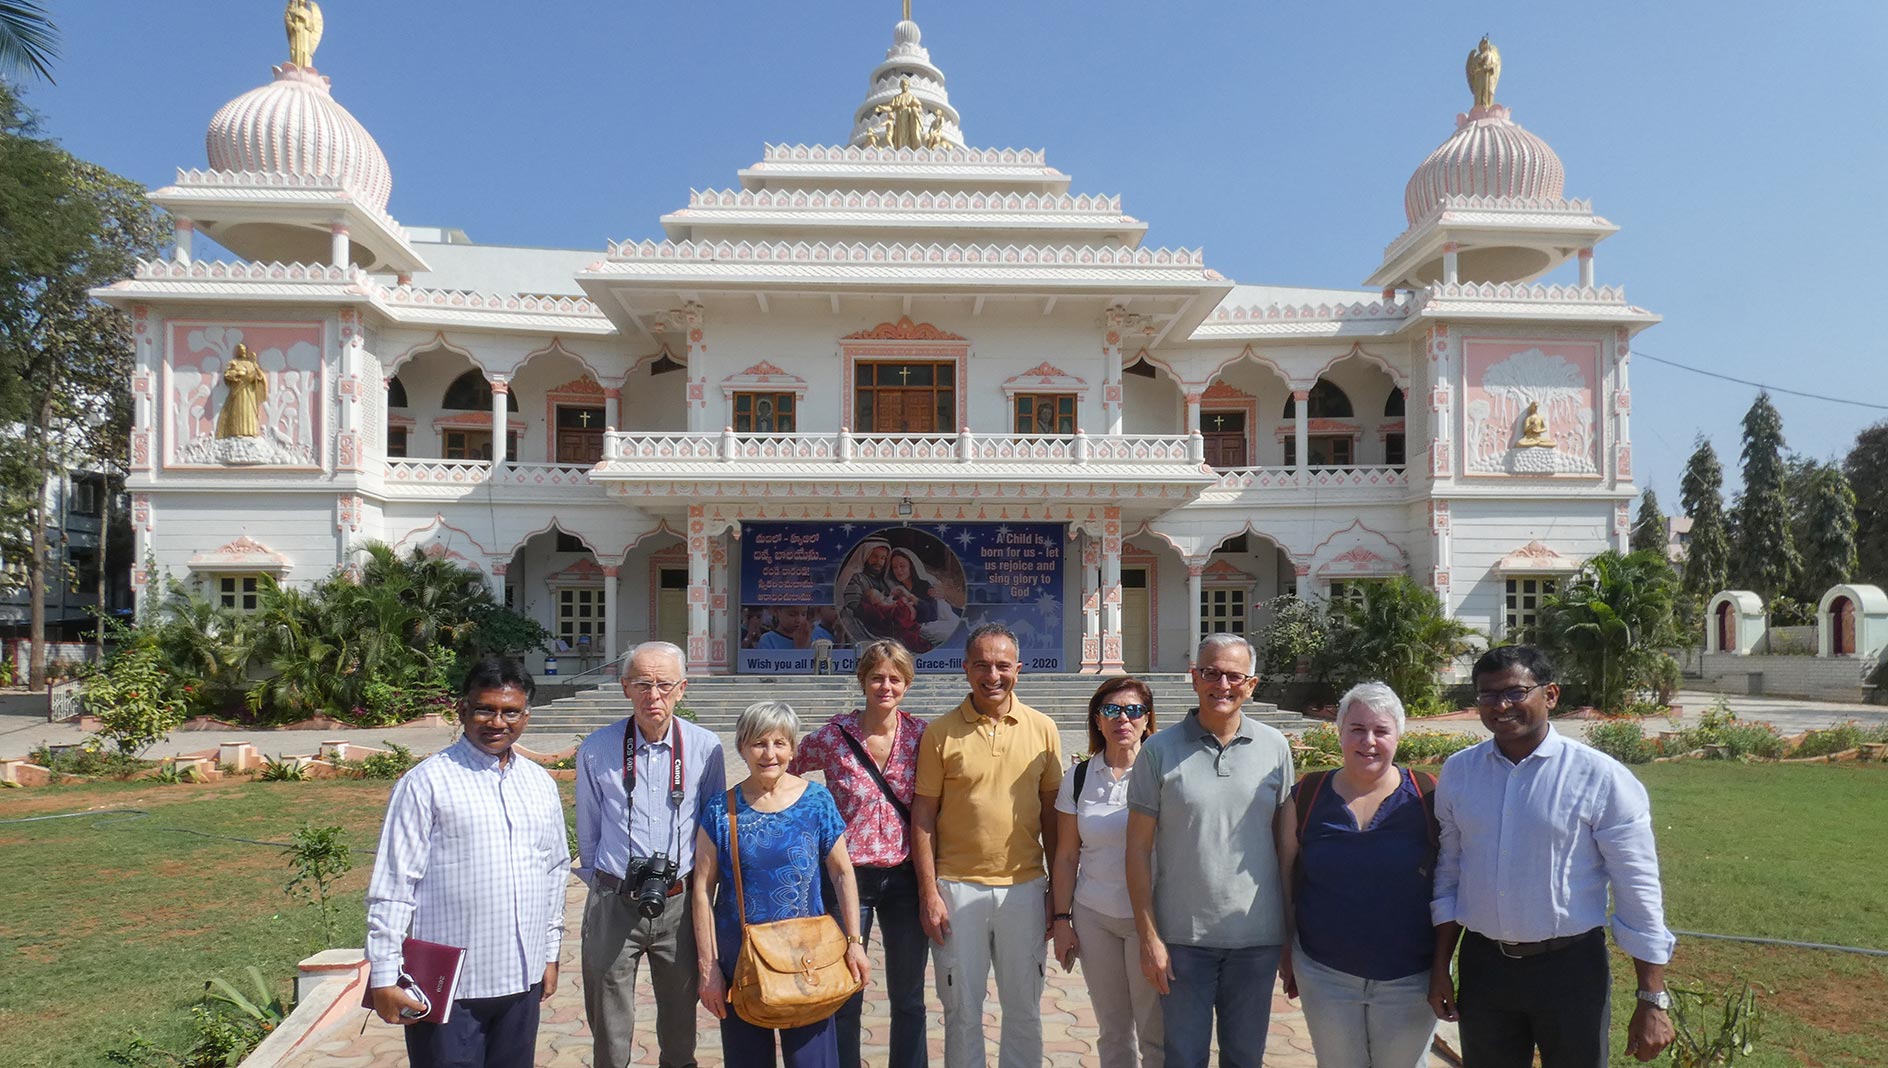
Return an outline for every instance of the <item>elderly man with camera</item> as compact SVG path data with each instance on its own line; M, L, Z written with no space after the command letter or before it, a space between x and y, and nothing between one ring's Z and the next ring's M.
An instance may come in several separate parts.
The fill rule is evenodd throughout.
M635 989L640 964L647 958L656 1001L657 1043L661 1068L691 1068L695 1064L697 951L686 888L693 865L700 811L706 799L719 797L726 789L723 748L718 735L673 715L686 690L686 654L673 644L653 640L632 648L621 681L634 715L588 735L577 753L576 811L580 877L591 887L584 910L581 957L586 1012L594 1037L595 1068L626 1068L633 1056Z

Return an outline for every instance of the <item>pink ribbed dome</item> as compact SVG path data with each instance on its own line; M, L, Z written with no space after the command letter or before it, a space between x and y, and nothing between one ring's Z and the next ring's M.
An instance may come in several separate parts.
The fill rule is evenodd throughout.
M295 175L333 180L356 195L365 206L384 212L391 190L391 171L385 156L368 131L330 95L329 79L313 71L286 64L276 68L273 82L246 93L223 106L212 119L205 139L209 165L213 170Z
M1405 205L1408 221L1413 225L1443 199L1452 196L1510 197L1559 200L1563 197L1564 171L1557 154L1542 140L1511 120L1507 108L1496 103L1458 116L1458 131L1439 146L1416 170L1406 186Z

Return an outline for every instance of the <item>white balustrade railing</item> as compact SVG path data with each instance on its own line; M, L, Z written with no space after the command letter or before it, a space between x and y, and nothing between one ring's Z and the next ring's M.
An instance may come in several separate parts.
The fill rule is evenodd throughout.
M434 458L392 458L387 460L384 478L387 482L439 485L454 485L484 483L490 479L491 467L489 461Z
M740 433L725 429L719 432L661 433L607 431L605 436L604 463L623 464L683 460L801 464L813 462L892 464L929 463L1066 463L1070 464L1111 463L1198 465L1203 461L1203 439L1198 435L1133 435L1125 436L982 434L966 430L954 435L922 434L856 435L848 431L818 434Z
M493 475L493 481L502 485L526 485L563 486L590 485L589 473L592 468L588 464L552 463L517 463L508 461Z
M1216 469L1219 479L1216 488L1237 490L1287 488L1297 487L1296 469L1292 467L1246 467Z
M1310 485L1322 487L1393 488L1407 487L1409 482L1406 468L1399 466L1346 466L1342 467L1314 467L1309 469Z
M1293 489L1301 485L1324 488L1406 488L1409 484L1407 469L1401 466L1313 466L1306 469L1304 481L1300 481L1297 469L1289 466L1248 467L1216 469L1219 479L1215 488L1233 490Z

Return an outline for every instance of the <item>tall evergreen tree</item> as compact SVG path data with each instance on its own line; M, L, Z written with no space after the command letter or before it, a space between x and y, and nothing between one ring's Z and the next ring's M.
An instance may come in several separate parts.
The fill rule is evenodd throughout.
M1787 493L1782 420L1765 391L1751 405L1743 421L1743 492L1737 515L1737 528L1730 569L1737 584L1757 593L1766 601L1790 593L1802 562L1794 542Z
M1728 580L1729 541L1722 495L1723 471L1715 451L1709 440L1700 435L1693 453L1686 464L1681 482L1681 507L1692 521L1684 564L1682 588L1687 602L1701 610L1705 600L1726 587Z
M1855 495L1841 469L1827 464L1817 472L1805 510L1807 536L1802 546L1802 576L1798 583L1800 600L1814 605L1830 587L1852 581L1857 567Z
M1668 540L1666 517L1662 511L1655 490L1648 487L1642 492L1637 519L1632 529L1629 545L1631 552L1648 551L1654 552L1662 557L1666 555Z
M1881 585L1888 584L1888 420L1862 430L1843 462L1843 470L1855 496L1857 563L1856 576L1861 581Z

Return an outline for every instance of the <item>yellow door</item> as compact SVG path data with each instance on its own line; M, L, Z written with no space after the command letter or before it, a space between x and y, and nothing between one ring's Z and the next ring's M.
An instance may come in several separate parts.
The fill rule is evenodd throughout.
M1147 673L1151 668L1149 632L1150 605L1146 569L1122 569L1122 646L1124 669L1131 674Z
M686 649L688 633L687 574L686 569L661 569L657 606L656 638Z

